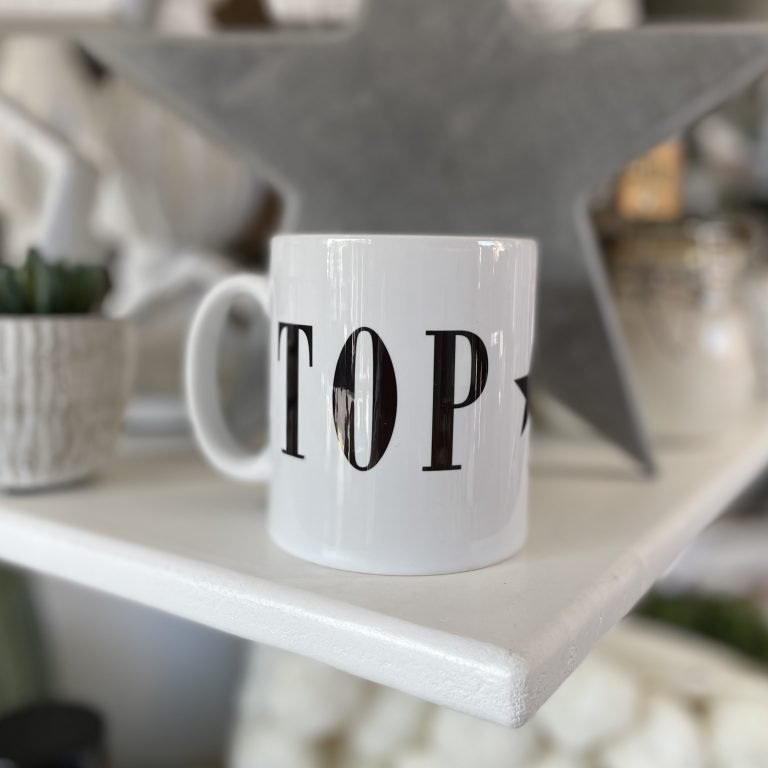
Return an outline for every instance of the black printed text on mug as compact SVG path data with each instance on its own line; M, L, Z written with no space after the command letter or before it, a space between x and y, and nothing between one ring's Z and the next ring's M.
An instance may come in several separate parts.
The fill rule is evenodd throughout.
M380 336L371 328L363 326L356 329L347 339L338 356L333 383L332 407L338 442L345 457L352 467L365 472L375 467L386 451L393 433L397 414L397 384L394 366L386 346ZM429 330L425 334L434 338L431 461L424 471L460 470L462 465L453 463L454 411L472 405L482 394L488 378L488 356L486 346L476 334L465 330ZM311 325L278 322L277 359L281 360L280 349L283 336L286 330L286 443L282 453L301 459L306 458L299 451L299 357L301 338L305 339L308 348L309 366L313 366L313 330ZM363 333L369 336L372 348L372 400L370 457L366 465L359 465L355 455L355 376L358 340ZM470 348L470 380L468 393L461 402L455 401L456 346L459 336L467 341ZM515 381L526 401L522 430L527 424L527 375Z

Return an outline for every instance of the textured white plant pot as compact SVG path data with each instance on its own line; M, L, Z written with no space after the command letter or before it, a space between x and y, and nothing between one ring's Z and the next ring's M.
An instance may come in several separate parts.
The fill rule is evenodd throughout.
M32 490L76 481L91 475L109 461L119 432L133 377L135 356L132 329L126 321L92 316L0 317L0 487L12 490Z

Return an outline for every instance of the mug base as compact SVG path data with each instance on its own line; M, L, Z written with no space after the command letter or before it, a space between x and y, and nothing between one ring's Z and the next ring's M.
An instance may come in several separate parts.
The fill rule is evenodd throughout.
M467 556L462 562L450 564L432 561L419 564L410 563L374 562L353 557L336 552L320 553L306 550L283 541L270 528L270 538L280 549L290 555L314 564L343 571L372 575L393 576L431 576L446 575L474 571L495 565L506 560L520 552L526 542L527 526L522 526L517 536L508 542L504 549L497 548L494 553L486 552Z

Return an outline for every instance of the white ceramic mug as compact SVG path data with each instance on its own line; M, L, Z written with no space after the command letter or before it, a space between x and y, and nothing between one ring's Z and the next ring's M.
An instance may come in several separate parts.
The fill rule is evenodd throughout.
M186 380L191 416L197 438L210 462L225 474L243 480L270 483L269 530L276 544L300 558L341 569L384 574L432 574L477 569L508 557L523 545L527 527L528 450L527 379L531 362L537 258L535 241L523 239L378 235L283 235L273 239L271 277L244 275L225 280L206 296L194 320L187 349ZM223 420L217 389L216 364L218 340L232 304L244 296L256 301L271 318L270 403L271 438L268 448L253 456L236 443Z

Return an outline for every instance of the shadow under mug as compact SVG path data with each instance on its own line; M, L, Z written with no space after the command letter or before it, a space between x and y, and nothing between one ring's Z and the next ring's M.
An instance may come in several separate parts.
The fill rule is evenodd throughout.
M186 386L194 432L208 460L223 473L237 479L269 484L268 526L273 540L283 549L309 561L346 570L395 575L457 572L486 566L514 554L523 544L527 528L529 433L527 383L532 351L537 258L536 242L527 239L389 235L281 235L272 240L271 276L241 275L224 280L205 297L194 319L187 348ZM249 454L232 436L223 418L217 382L217 347L232 304L244 297L258 303L270 318L270 442L260 454Z

